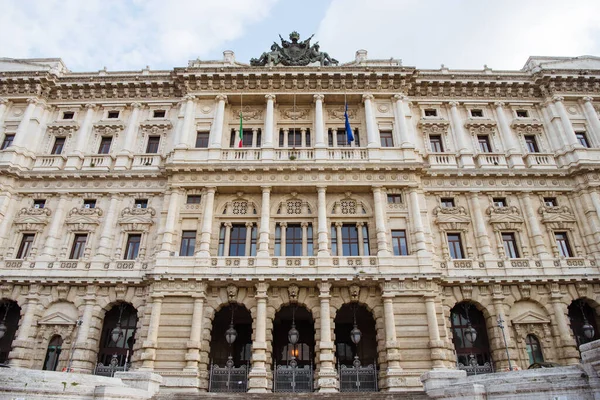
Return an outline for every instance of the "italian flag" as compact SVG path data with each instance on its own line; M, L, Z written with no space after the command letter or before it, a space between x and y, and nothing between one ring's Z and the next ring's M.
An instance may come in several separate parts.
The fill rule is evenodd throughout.
M243 146L243 118L242 111L240 108L240 119L239 134L237 147L240 148L244 147Z

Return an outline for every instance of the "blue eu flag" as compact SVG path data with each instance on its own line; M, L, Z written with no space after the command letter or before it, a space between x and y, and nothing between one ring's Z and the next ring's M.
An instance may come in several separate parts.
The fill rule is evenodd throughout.
M345 119L345 129L347 137L347 140L348 144L353 141L354 141L354 137L352 131L349 121L348 112L347 114L348 108L347 102L345 105L345 111L344 115Z

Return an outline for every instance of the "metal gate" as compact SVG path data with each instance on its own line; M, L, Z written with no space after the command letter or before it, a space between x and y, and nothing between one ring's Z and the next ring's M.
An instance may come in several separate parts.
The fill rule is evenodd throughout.
M362 366L359 360L355 359L352 366L348 366L344 365L338 366L340 387L340 392L378 392L378 385L377 368L375 363L366 366Z
M312 364L299 367L296 360L292 360L288 365L275 365L274 371L273 390L275 392L313 392L313 371Z
M129 370L129 364L125 363L125 365L121 366L119 364L119 359L117 354L114 354L111 359L110 364L106 366L101 363L97 363L94 373L96 375L102 376L113 377L116 372L123 372Z
M231 357L223 368L211 363L209 385L209 392L247 392L248 366L244 365L236 368Z

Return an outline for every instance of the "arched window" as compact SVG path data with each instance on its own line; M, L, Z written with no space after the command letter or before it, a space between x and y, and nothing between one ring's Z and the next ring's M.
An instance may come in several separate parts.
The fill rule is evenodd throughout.
M12 343L15 337L18 328L20 317L20 308L16 302L8 300L0 301L0 364L8 363L8 356L12 348Z
M451 311L451 325L453 336L453 340L457 358L457 362L460 367L469 371L467 367L471 366L476 362L477 366L491 365L491 358L487 333L487 329L483 313L477 309L474 305L467 303L459 303ZM475 340L471 341L473 335L468 333L472 328L475 332Z
M51 338L48 346L46 355L43 367L43 370L56 371L62 349L61 349L63 341L62 337L60 335L56 335Z
M123 366L130 363L133 351L135 332L138 320L137 312L132 305L126 303L122 303L115 306L109 311L105 315L102 332L100 349L98 357L98 362L104 365L110 365L113 355L116 355L119 362L119 366Z
M544 362L544 359L540 343L536 336L531 334L526 336L526 349L529 359L529 364L539 363Z

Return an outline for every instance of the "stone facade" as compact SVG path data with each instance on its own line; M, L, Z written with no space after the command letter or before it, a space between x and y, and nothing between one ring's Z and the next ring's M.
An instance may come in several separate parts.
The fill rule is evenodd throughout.
M274 347L279 318L289 306L307 311L314 322L314 345L309 353L314 369L314 389L320 392L338 391L339 339L335 320L356 304L372 315L374 327L357 324L362 331L372 328L380 391L422 391L421 374L432 369L455 368L458 362L451 316L465 303L484 316L478 337L488 337L489 362L497 372L511 367L528 368L530 339L536 337L545 361L569 365L580 363L577 340L584 312L598 335L596 316L600 309L600 123L596 98L600 93L600 59L593 57L565 58L532 57L521 71L418 70L395 60L371 60L360 50L355 61L335 67L249 67L226 52L223 61L191 61L187 67L164 71L72 73L58 59L0 60L0 266L0 297L8 331L3 343L10 365L34 369L67 368L91 374L104 353L100 350L114 326L122 327L120 362L140 371L153 371L163 376L161 391L198 392L209 390L213 322L232 305L252 316L249 392L272 391L274 363L281 361ZM49 344L57 336L62 344L57 363L50 362ZM347 147L344 116L344 102L356 140ZM124 304L138 313L125 323ZM497 322L498 317L505 321L506 346ZM242 148L238 143L241 112Z

